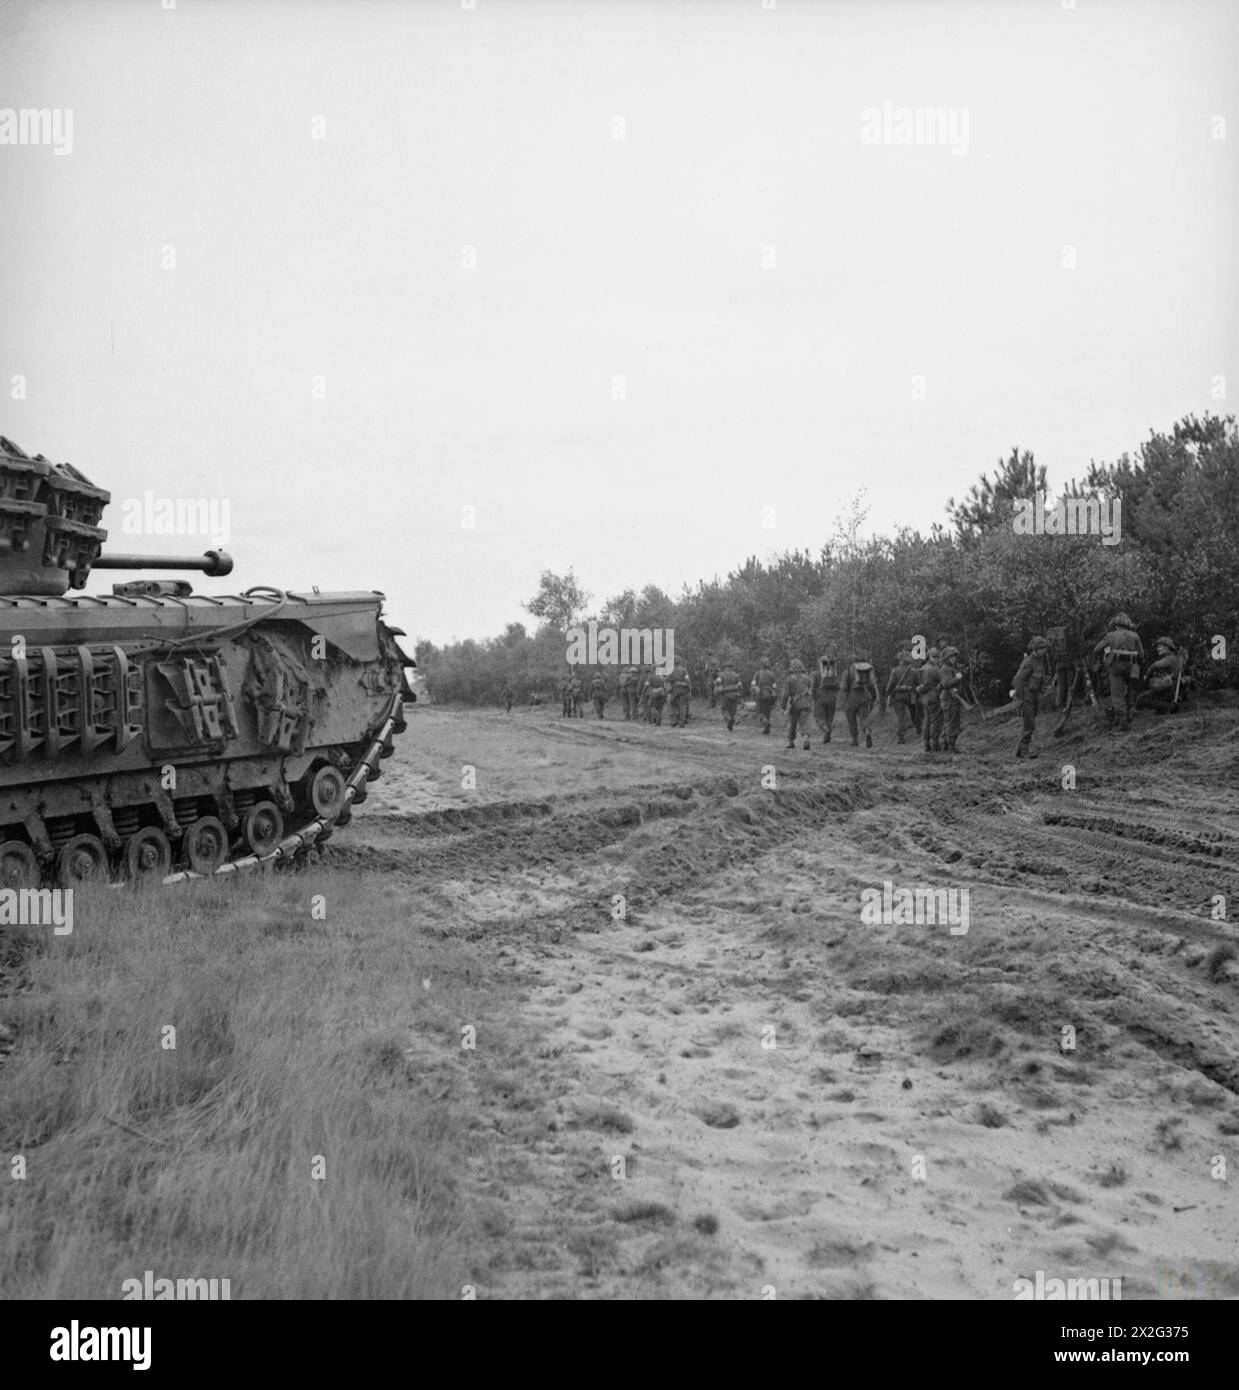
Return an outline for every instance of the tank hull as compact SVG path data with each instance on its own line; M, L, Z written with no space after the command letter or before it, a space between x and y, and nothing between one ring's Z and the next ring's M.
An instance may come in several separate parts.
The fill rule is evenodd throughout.
M376 592L309 594L253 589L244 595L175 597L142 595L0 596L0 878L9 886L74 882L87 877L159 875L202 866L202 845L226 839L225 864L239 856L269 857L272 846L313 825L320 843L365 794L365 782L377 775L377 758L362 766L379 730L386 730L376 757L390 753L392 733L404 728L399 706L406 658L381 620L382 595ZM343 804L333 804L346 781L353 785Z

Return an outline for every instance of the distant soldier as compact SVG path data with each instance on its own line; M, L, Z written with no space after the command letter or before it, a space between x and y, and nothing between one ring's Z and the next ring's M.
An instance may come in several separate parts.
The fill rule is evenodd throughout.
M788 716L788 749L794 748L798 726L803 738L803 748L807 751L810 747L808 728L813 703L810 678L805 674L803 663L797 659L791 662L790 671L784 685L782 707Z
M705 690L709 697L709 705L711 709L715 708L718 696L717 685L720 669L716 662L712 658L707 661L704 671Z
M831 742L833 722L835 716L839 687L839 680L834 656L824 655L819 658L817 669L812 681L813 712L815 721L821 732L824 744Z
M560 682L561 713L562 717L571 717L572 711L571 676L565 676Z
M915 727L914 709L919 673L912 660L910 647L902 647L898 653L896 663L888 679L886 690L888 704L893 704L897 717L896 739L899 744L905 744L908 730Z
M872 748L870 720L873 707L880 695L873 666L863 655L855 658L848 666L843 678L841 688L844 699L844 710L852 746L859 747L859 732L863 727L866 748Z
M583 718L584 714L583 702L584 698L584 688L582 683L574 672L569 681L569 690L571 709L571 714L576 717Z
M929 648L926 659L920 670L917 691L923 714L923 749L925 753L940 751L942 728L942 714L939 702L939 688L941 679L938 648Z
M752 680L751 684L757 706L758 713L762 723L762 734L769 735L771 726L771 718L776 698L776 678L767 658L763 657L760 665Z
M631 668L624 667L620 670L617 680L617 694L623 718L626 722L630 718L628 706L628 688Z
M724 661L718 676L719 696L727 729L733 730L742 688L741 679L729 661Z
M635 667L629 666L625 670L622 698L625 720L636 721L638 717L640 677Z
M1109 678L1110 700L1106 716L1112 726L1118 722L1120 702L1123 707L1125 727L1130 727L1137 683L1145 656L1143 645L1128 615L1123 611L1111 618L1110 629L1094 649L1094 656L1102 654Z
M591 681L589 693L595 710L596 716L600 720L604 718L604 712L607 701L607 692L605 679L600 671L596 671Z
M938 690L941 715L941 751L954 753L958 751L956 745L961 729L961 718L963 706L962 690L964 678L959 666L959 651L953 646L948 646L941 651L939 661L939 683Z
M1148 671L1148 689L1140 694L1135 703L1139 708L1150 708L1162 714L1177 706L1185 679L1186 651L1179 649L1172 638L1160 637L1155 644L1156 656Z
M661 726L664 706L667 698L667 687L665 678L654 668L647 679L647 688L646 693L649 722L657 726Z
M514 696L509 682L505 680L501 695L501 703L504 704L506 712L510 713L512 707Z
M1042 693L1049 679L1049 661L1050 643L1044 636L1034 636L1028 644L1025 656L1018 670L1013 684L1014 696L1018 703L1023 723L1023 733L1016 750L1016 758L1037 757L1038 753L1031 748Z
M690 680L687 668L682 660L677 660L669 677L670 692L671 722L673 727L683 727L687 725L689 710Z

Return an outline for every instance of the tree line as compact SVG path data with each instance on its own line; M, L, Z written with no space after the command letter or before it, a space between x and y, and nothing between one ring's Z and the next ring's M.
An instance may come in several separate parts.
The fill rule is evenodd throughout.
M783 669L796 656L810 666L821 653L865 654L885 671L910 635L946 636L961 649L980 698L1002 700L1030 636L1063 625L1073 646L1092 647L1117 609L1129 613L1149 648L1163 634L1186 646L1202 687L1239 682L1239 435L1234 416L1187 417L1112 463L1093 464L1057 496L1121 500L1121 540L1106 544L1096 535L1025 535L1012 524L1020 504L1047 490L1045 471L1028 451L1013 450L961 500L947 499L945 524L861 539L866 510L857 498L817 554L791 550L765 562L752 556L729 574L670 595L653 585L623 591L593 610L574 573L543 572L537 593L524 605L537 627L511 622L500 637L436 645L418 641L415 656L436 702L496 703L506 682L521 703L534 691L552 699L565 673L566 630L591 620L617 628L673 628L677 656L685 656L695 677L708 661L733 663L746 679L765 654Z

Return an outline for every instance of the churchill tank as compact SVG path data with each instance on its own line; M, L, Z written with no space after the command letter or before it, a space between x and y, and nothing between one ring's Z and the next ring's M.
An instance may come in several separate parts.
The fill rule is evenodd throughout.
M396 640L405 634L383 622L380 592L305 593L258 585L237 594L199 594L185 578L150 577L174 571L220 578L232 572L232 557L218 549L196 557L107 553L101 519L111 496L68 463L53 463L0 436L0 888L66 887L89 880L169 883L295 860L348 822L404 728L405 669L415 666ZM143 572L111 585L111 593L86 593L92 570Z

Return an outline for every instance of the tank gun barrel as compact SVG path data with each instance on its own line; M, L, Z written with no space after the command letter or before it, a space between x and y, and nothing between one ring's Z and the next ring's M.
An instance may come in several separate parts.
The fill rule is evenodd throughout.
M233 558L224 550L210 550L200 556L153 556L107 553L102 554L92 563L95 569L200 571L209 577L220 577L229 574L233 568Z

